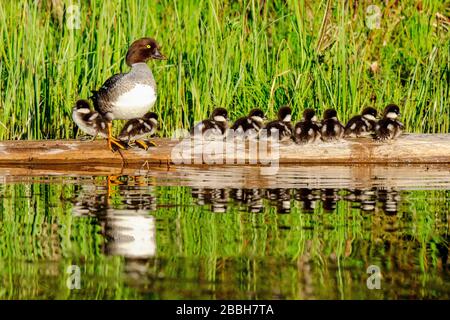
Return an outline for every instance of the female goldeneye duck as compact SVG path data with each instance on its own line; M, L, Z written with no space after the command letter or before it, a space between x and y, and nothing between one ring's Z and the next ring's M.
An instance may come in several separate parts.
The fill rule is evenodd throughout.
M212 113L209 119L205 119L196 125L191 129L191 135L199 134L203 136L224 136L228 128L228 113L226 109L222 108L215 108Z
M160 52L160 47L154 39L150 38L142 38L133 42L129 48L126 57L126 64L132 68L128 73L115 74L107 80L98 91L94 91L92 98L95 110L97 110L103 118L107 120L108 146L112 151L115 144L118 148L123 148L123 144L117 139L112 136L112 121L116 119L127 120L141 118L154 106L157 98L157 87L152 72L146 63L148 60L153 59L161 60L166 58Z
M72 111L72 117L77 126L85 133L92 136L94 140L98 135L104 138L108 138L107 127L107 122L98 112L91 110L90 105L88 101L82 99L77 101Z
M377 121L376 117L377 113L376 109L370 107L366 107L362 112L362 114L355 116L350 119L345 127L344 136L349 137L353 136L357 137L371 133L375 128Z
M338 140L342 138L344 133L344 127L338 119L337 117L337 113L335 109L327 109L324 113L324 118L321 123L321 139L325 142L329 142L334 140Z
M380 141L396 139L402 132L404 128L403 124L396 119L400 116L400 111L399 107L395 104L390 104L385 107L383 118L376 124L375 130L375 139Z
M267 123L265 129L266 129L266 133L268 137L273 137L277 133L280 141L286 141L290 139L292 135L292 130L291 117L292 111L289 106L284 106L279 109L278 114L278 120L270 121L272 122Z
M303 120L297 123L294 129L294 139L297 144L301 144L310 143L316 142L321 136L321 130L319 125L317 122L317 118L313 109L308 108L303 111Z
M121 141L125 141L128 143L134 140L137 146L145 150L147 150L150 145L155 145L154 143L146 140L142 140L144 137L153 135L158 128L158 115L153 112L148 112L141 118L129 120L130 121L126 122L118 137Z
M265 113L260 109L257 108L250 111L248 116L237 119L231 127L235 132L235 134L240 135L244 135L251 136L256 134L264 127Z

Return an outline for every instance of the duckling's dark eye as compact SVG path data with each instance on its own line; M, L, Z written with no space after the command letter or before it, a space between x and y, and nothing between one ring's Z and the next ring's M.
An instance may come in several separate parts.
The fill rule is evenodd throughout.
M149 50L151 47L150 45L146 45L146 46Z

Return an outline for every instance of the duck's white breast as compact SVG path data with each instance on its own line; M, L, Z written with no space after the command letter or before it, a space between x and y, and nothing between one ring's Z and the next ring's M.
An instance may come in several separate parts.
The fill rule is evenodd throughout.
M130 90L120 95L118 99L113 104L113 114L115 119L121 119L126 120L130 119L141 118L155 104L157 97L155 90L152 86L140 84L137 84Z

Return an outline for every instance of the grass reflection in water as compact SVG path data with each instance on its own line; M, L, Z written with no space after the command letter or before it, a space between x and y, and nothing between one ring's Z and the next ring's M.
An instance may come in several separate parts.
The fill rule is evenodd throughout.
M429 298L449 299L450 289L448 268L449 214L450 190L400 190L377 187L363 189L309 188L286 189L256 188L248 189L157 186L150 178L122 176L118 178L108 198L105 177L67 179L0 184L0 298L68 298L111 299L146 298L151 299L182 298L302 299ZM366 285L368 265L378 265L382 273L381 290L369 290ZM81 267L81 290L68 290L66 268L74 264Z

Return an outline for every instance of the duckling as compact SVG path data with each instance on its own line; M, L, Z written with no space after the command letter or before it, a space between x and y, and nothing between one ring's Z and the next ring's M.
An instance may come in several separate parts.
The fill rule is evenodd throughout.
M292 111L289 106L284 106L279 109L278 114L278 120L270 121L266 126L266 132L268 137L270 137L276 133L274 132L278 132L278 137L280 141L286 141L290 139L292 135L292 130L293 132L291 121L291 115Z
M239 118L231 127L237 135L244 135L251 136L257 134L264 127L264 123L265 117L264 112L260 109L256 108L256 109L251 110L248 116Z
M375 129L377 121L376 117L377 113L376 109L370 107L366 107L361 113L363 114L355 116L350 119L345 127L344 136L348 137L353 136L357 137L368 134Z
M390 104L385 107L384 112L383 118L378 122L375 128L375 132L374 137L375 139L380 141L391 140L396 139L402 132L405 126L401 122L396 119L400 116L400 111L398 105L394 104Z
M317 118L313 109L308 108L303 111L303 120L297 123L294 129L294 139L297 144L308 143L312 143L318 140L321 136L321 132L320 125L317 124Z
M215 108L212 113L209 119L206 119L200 122L192 128L190 133L191 135L198 134L211 136L225 136L226 132L228 128L228 113L226 109L222 108Z
M133 139L137 146L145 150L149 148L150 145L156 145L152 142L140 139L146 136L150 136L154 134L158 128L158 115L153 112L148 112L141 118L129 120L130 121L126 122L118 137L119 140L124 141L128 143Z
M98 135L104 138L108 137L107 125L107 121L96 111L91 110L90 103L86 100L82 99L78 100L72 110L72 117L77 126L85 133L93 137L93 141Z
M321 124L321 139L325 142L329 142L335 140L339 140L343 137L344 131L344 127L338 119L337 117L337 113L335 109L327 109L324 113L324 118Z

